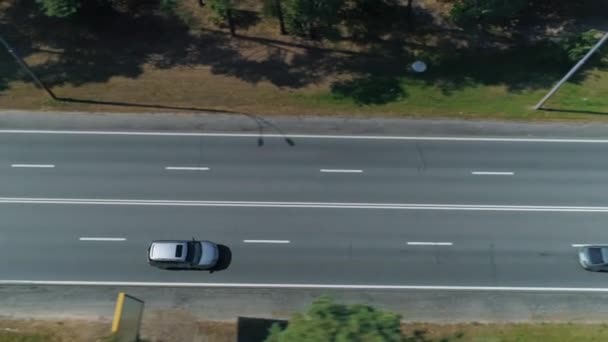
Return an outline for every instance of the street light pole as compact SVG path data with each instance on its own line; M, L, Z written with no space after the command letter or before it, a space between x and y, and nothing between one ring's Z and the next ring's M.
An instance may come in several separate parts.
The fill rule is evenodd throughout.
M34 81L38 87L46 91L46 92L53 100L57 100L57 98L53 92L46 86L40 80L29 67L25 61L19 57L15 50L11 48L11 47L0 35L0 42L13 57L17 62L29 75Z
M578 63L557 83L534 107L535 110L539 110L550 97L555 94L562 85L575 73L581 68L592 55L595 52L608 40L608 31L598 42Z

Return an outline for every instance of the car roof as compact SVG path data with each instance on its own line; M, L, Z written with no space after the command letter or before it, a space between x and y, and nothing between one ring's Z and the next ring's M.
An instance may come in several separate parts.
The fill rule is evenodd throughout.
M153 241L150 247L149 256L150 260L166 261L185 262L188 250L188 241Z

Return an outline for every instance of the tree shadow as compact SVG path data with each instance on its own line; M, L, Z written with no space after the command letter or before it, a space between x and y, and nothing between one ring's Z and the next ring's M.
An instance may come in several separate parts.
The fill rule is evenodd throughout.
M0 97L4 95L1 93L9 88L9 80L15 80L22 78L19 72L19 67L10 55L5 51L0 51Z
M352 98L357 105L374 105L383 104L400 100L407 96L401 84L401 80L397 77L385 76L380 76L366 75L368 76L358 77L351 80L336 82L331 87L331 91L335 96L345 98Z
M369 44L369 52L358 52L345 49L332 49L325 46L247 36L231 37L225 33L208 30L193 33L179 18L150 10L138 9L137 13L90 5L85 14L70 21L50 18L41 15L34 0L20 0L0 11L0 30L23 58L33 57L32 68L49 87L78 86L94 83L104 83L117 76L135 79L142 75L146 66L162 69L206 66L212 74L235 78L251 84L266 82L283 89L300 89L338 78L331 86L331 93L338 98L349 98L359 105L377 105L398 101L408 96L402 80L409 77L408 67L416 58L426 61L429 67L428 72L415 76L427 85L437 87L447 96L465 88L486 85L505 86L510 93L547 88L560 78L572 65L554 62L557 50L546 46L494 47L483 51L457 46L456 42L470 40L460 32L450 32L442 45L435 45L405 40L409 35L406 21L400 19L406 10L401 0L357 0L367 3L368 13L359 9L348 14L347 29L353 40ZM67 94L59 94L60 101L178 110L214 111L210 109L133 103L127 101L99 99L79 99ZM0 91L8 90L11 81L28 80L5 52L0 52ZM241 28L257 25L260 19L256 12L238 11ZM423 24L430 20L417 9L416 22ZM575 77L574 82L581 82L588 75L584 72ZM369 15L369 13L381 14L387 17ZM421 52L414 57L412 49ZM40 63L40 53L45 56Z
M256 25L261 21L260 14L256 12L247 10L238 9L233 11L233 18L237 27L237 33L239 29L248 29Z
M433 17L426 9L419 7L415 0L410 11L408 8L405 1L393 0L354 0L343 12L345 30L349 40L359 44L391 44L391 41L400 41L407 37L411 32L418 28L425 28L433 23Z
M475 54L467 53L456 53L439 56L430 66L429 73L425 75L427 82L439 86L445 95L450 95L452 92L477 85L504 85L509 92L520 92L524 90L534 90L548 87L558 80L568 69L568 64L557 64L550 60L551 56L541 47L527 47L525 48L515 48L504 51L490 51Z
M101 83L109 81L111 77L120 76L135 79L143 73L146 63L162 70L179 66L190 67L202 65L209 66L213 74L235 77L250 83L267 81L279 87L299 88L314 82L318 74L308 73L304 66L294 66L287 62L286 53L271 48L263 58L252 57L243 52L241 41L216 32L203 32L193 35L187 26L176 17L164 15L153 11L134 13L112 11L94 16L95 20L84 23L77 19L71 21L48 18L40 14L34 0L23 0L1 12L0 31L4 33L8 41L18 50L21 57L26 58L41 50L54 51L43 63L32 63L32 70L50 87L68 85L79 86L89 83ZM259 19L256 13L239 10L239 18L243 25L254 25ZM17 75L12 68L6 71L2 68L3 83L16 79Z

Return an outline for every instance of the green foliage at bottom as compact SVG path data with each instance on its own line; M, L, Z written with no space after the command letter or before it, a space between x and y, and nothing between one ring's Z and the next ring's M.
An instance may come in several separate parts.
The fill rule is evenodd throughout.
M379 342L402 341L403 337L400 328L400 315L380 310L364 305L348 305L338 304L324 297L314 302L308 311L303 314L296 314L292 319L286 329L282 330L276 325L272 328L266 342L316 342L321 341L334 342Z

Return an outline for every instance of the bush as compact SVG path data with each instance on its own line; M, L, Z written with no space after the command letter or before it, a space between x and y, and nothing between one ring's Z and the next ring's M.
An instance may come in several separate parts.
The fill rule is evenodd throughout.
M160 8L163 12L171 14L174 13L175 10L177 6L177 0L160 0Z
M569 36L567 38L563 39L557 43L562 50L564 59L571 63L575 63L581 59L598 41L603 34L597 30L593 29L582 33ZM599 57L599 54L595 55Z
M524 0L456 0L450 14L451 19L457 24L463 27L469 27L477 25L487 25L506 26L526 7L528 2Z
M270 330L266 342L310 342L325 341L329 342L338 341L360 342L367 341L390 342L398 342L404 340L400 327L400 316L396 314L379 310L369 306L361 305L348 305L336 304L327 298L320 298L314 302L310 309L304 314L296 314L290 321L285 331L275 325Z
M52 17L67 17L72 15L77 12L81 5L81 0L35 0L41 7L45 15Z
M285 21L289 32L293 34L303 36L308 35L311 39L320 32L318 31L333 29L340 20L340 13L344 4L344 0L286 0L284 6L284 11Z

